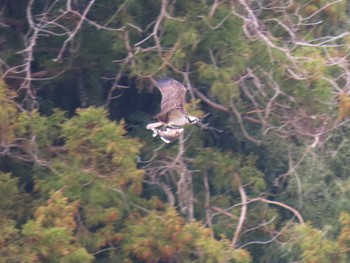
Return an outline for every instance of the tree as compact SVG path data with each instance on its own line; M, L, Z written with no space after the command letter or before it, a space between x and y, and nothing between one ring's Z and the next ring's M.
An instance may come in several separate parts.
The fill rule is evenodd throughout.
M33 0L27 1L3 1L0 38L1 73L0 94L0 169L4 184L4 207L0 204L4 224L2 244L16 255L20 244L24 247L23 257L14 260L68 260L154 261L178 260L220 262L229 259L233 262L280 262L284 260L347 260L346 226L348 205L348 151L347 134L349 65L346 58L349 51L346 14L349 4L342 0L284 1L186 1L182 0L112 1L48 1ZM209 126L206 130L195 127L188 128L177 143L164 146L143 128L157 109L157 96L152 83L163 75L173 76L188 87L188 111L205 119ZM319 240L320 250L312 246L310 240ZM21 207L26 199L30 200L22 211L11 207ZM53 249L62 242L62 250ZM6 251L3 256L13 260ZM173 238L171 231L179 234Z

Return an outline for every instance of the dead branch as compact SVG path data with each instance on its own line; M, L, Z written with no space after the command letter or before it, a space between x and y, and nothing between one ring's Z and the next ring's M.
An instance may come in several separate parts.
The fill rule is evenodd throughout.
M192 88L194 92L199 98L210 106L220 111L227 112L231 111L226 107L220 104L214 102L207 97L197 89L196 88Z
M303 224L304 222L304 220L300 213L295 209L294 208L287 205L283 203L276 201L267 200L267 199L259 197L260 198L256 198L249 200L252 201L260 201L265 203L272 204L282 207L292 212L297 218L299 222L299 223Z
M80 18L75 28L69 33L69 37L64 41L63 45L60 50L56 58L57 61L61 60L63 54L68 44L75 36L79 31L81 28L83 23L86 19L86 16L88 12L89 12L95 1L96 0L90 0L90 1ZM69 1L67 2L68 8L68 10L72 10L71 9L70 5L68 5Z
M245 191L241 183L239 174L235 174L235 179L238 181L239 185L239 192L241 197L242 203L241 213L239 219L233 238L232 237L231 247L236 248L238 240L239 237L242 230L243 225L246 218L247 210L247 196Z

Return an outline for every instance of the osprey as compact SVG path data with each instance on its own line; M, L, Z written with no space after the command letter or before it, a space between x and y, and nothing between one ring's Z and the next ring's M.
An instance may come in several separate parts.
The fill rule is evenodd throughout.
M193 116L189 116L187 112L184 107L185 100L186 88L176 80L169 78L164 78L157 81L156 86L160 91L162 95L161 105L161 109L160 113L155 116L158 120L158 122L147 124L146 129L153 130L154 134L153 136L160 135L162 139L164 139L157 128L164 125L162 133L166 135L172 135L173 132L167 131L169 129L177 131L174 134L178 135L175 138L183 132L183 129L179 129L179 126L183 126L187 124L191 124L198 123L199 119Z

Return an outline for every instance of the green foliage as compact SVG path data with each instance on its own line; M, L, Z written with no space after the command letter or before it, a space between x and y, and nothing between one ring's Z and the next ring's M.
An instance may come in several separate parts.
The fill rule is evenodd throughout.
M307 220L311 220L316 226L321 227L322 225L331 224L332 216L339 214L341 205L339 205L338 201L340 197L337 197L337 193L336 178L334 181L330 180L332 177L332 172L328 169L326 161L316 160L309 156L305 157L305 163L293 174L289 181L289 184L285 192L282 196L283 201L286 197L286 201L294 207L299 207L301 212ZM289 199L292 195L293 199Z
M16 121L15 119L16 117L17 110L14 104L14 103L10 101L15 97L15 93L11 92L7 87L4 82L0 78L0 147L6 145L4 144L10 143L13 138Z
M198 63L198 71L200 76L207 82L212 83L211 91L211 95L219 99L220 102L225 105L229 105L238 98L239 94L238 88L236 84L233 79L233 76L237 74L236 71L236 67L227 67L223 69L218 67L214 65L210 65L203 63Z
M310 262L328 262L331 260L330 255L332 253L337 252L337 247L329 241L324 238L324 234L317 230L313 229L309 226L305 225L302 225L295 228L295 231L299 234L301 239L300 246L303 252L301 255L301 258Z
M1 246L0 253L1 259L5 262L37 262L39 259L37 255L26 245L26 242L22 235L21 237L21 232L16 226L16 222L12 220L6 220L0 219L2 227L1 226L0 237L1 235L0 242ZM30 242L30 240L27 241Z
M61 132L60 129L61 124L66 120L64 112L57 110L56 109L50 117L41 115L37 110L35 110L29 113L27 112L23 112L18 115L18 126L16 130L16 134L18 137L25 138L31 140L35 135L35 141L38 146L42 148L50 146L59 138Z
M347 257L343 250L337 243L337 242L327 238L326 233L323 231L318 230L314 228L308 224L303 224L294 227L292 231L294 231L293 235L293 241L288 244L295 245L294 249L297 249L296 255L299 254L301 260L308 263L314 263L318 262L322 263L331 262L347 262Z
M341 224L341 231L339 234L338 239L338 243L341 249L345 250L344 251L349 247L350 247L350 217L348 213L344 212L343 211L340 215L339 220Z
M286 5L281 1L194 1L126 0L74 1L24 1L14 0L1 3L0 55L4 81L0 83L0 259L5 262L212 262L347 262L349 246L350 179L347 93L339 95L338 119L334 125L333 118L336 114L335 93L347 90L349 44L347 11L350 4L346 1L307 0L291 1ZM185 83L190 80L192 86L187 95L186 109L192 115L205 118L202 122L221 130L185 127L184 144L179 146L178 141L165 145L144 128L159 105L159 92L153 92L153 80L167 74ZM263 197L296 208L309 224L295 225L288 223L294 215L285 207L256 202L256 197ZM242 186L247 199L246 212L236 249L231 247L230 241L238 229L243 204ZM187 198L193 206L193 219L182 202ZM166 202L174 197L174 208ZM258 146L252 138L258 138L262 142ZM200 90L205 99L195 89Z
M63 126L63 137L66 141L69 154L73 159L78 161L87 171L91 171L97 173L97 175L106 176L106 186L113 187L113 186L122 187L129 185L129 189L135 193L139 193L141 190L142 170L136 170L136 163L135 165L136 155L140 148L140 144L134 139L124 137L125 131L123 123L117 124L107 119L107 114L105 110L96 108L89 108L87 109L80 109L77 111L78 115L65 122Z
M68 200L62 194L62 192L54 192L50 198L46 206L41 206L36 210L34 219L27 222L24 226L22 231L25 238L32 241L28 245L37 256L39 260L50 260L50 262L91 262L92 257L77 241L73 234L77 227L75 217L78 211L78 202L68 203Z
M142 76L146 75L147 76L155 74L162 70L164 66L162 61L159 57L154 55L154 54L145 53L143 54L138 54L135 58L135 67L132 68L131 73L132 76Z
M0 207L1 213L0 220L3 220L7 222L23 222L29 215L32 208L32 197L23 191L18 187L19 183L19 178L11 176L12 175L8 173L4 173L0 172Z
M79 247L73 234L77 227L75 219L77 211L78 203L69 204L60 192L54 193L46 206L41 206L37 208L34 216L35 220L29 220L20 230L16 225L16 221L9 219L18 217L14 212L20 210L16 205L28 205L28 198L26 203L21 204L20 199L22 194L17 186L18 181L17 178L11 178L9 174L4 174L0 173L1 179L0 185L1 193L1 202L0 206L2 213L0 220L2 226L0 242L1 246L0 254L2 259L7 262L36 262L44 260L48 260L51 262L89 262L92 258L83 247Z
M238 190L238 183L234 175L238 173L242 179L244 185L248 185L252 190L258 193L262 191L266 186L264 180L264 174L255 167L255 158L251 156L245 158L241 156L230 153L224 153L216 151L211 148L203 148L197 156L195 163L196 167L200 168L203 172L206 171L209 176L213 178L213 184L216 188L220 189L231 189Z
M232 259L233 257L234 262L239 263L248 263L252 262L251 256L249 254L246 250L242 249L235 249L232 254Z
M13 210L16 209L17 202L19 202L19 196L20 192L17 186L18 180L15 178L11 178L10 174L0 173L0 204L1 214L0 219L2 227L1 230L1 240L0 238L1 247L6 247L11 250L12 237L17 237L19 232L15 225L16 221L11 219L16 215ZM5 251L1 251L4 256ZM15 247L12 249L16 249Z
M325 102L327 102L331 100L332 89L331 89L330 85L326 81L318 79L313 82L313 87L314 85L313 92L314 96ZM319 110L322 111L322 110L321 106ZM326 111L326 109L322 109L325 111Z
M61 124L61 137L65 142L66 154L57 156L53 164L55 169L50 172L38 170L37 188L47 193L51 189L62 189L71 200L76 200L67 209L64 214L67 215L79 203L81 216L84 220L84 231L79 232L79 242L92 251L96 250L115 239L116 231L121 230L115 227L121 222L128 206L125 202L128 194L135 197L142 191L142 177L143 171L137 169L135 164L136 156L140 148L140 144L137 140L125 137L125 131L122 121L119 125L107 119L107 112L100 108L78 109L77 115ZM42 217L46 220L59 219L57 215L49 215L42 211L48 211L46 207L37 209L37 221L44 225ZM70 228L65 224L65 229L76 228L74 219ZM52 211L66 209L55 206ZM58 223L54 223L55 227L61 227ZM66 230L59 229L56 231L63 231L62 236ZM75 253L81 253L79 248ZM63 223L68 224L67 219Z
M17 187L18 182L18 178L11 178L10 174L0 173L0 209L5 212L7 210L15 205L18 200L19 191Z
M317 78L323 75L325 70L326 70L326 59L321 55L322 50L310 47L301 47L295 51L295 55L300 59L300 63L304 66L300 67L300 68L307 71L311 75L310 78Z
M222 262L232 258L238 263L251 262L249 253L243 250L233 250L230 246L228 240L224 239L220 241L214 239L211 235L209 229L205 228L198 222L189 223L185 224L184 220L178 215L174 209L169 208L163 213L159 213L153 212L136 223L128 226L124 236L125 248L131 255L135 255L139 259L147 261L177 259L186 262L192 257L196 257L198 262Z

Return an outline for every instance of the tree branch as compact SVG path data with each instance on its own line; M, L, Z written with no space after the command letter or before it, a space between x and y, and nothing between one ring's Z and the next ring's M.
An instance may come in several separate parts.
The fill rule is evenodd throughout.
M234 175L239 184L239 192L241 197L242 203L241 213L239 219L236 230L232 239L231 246L231 247L235 248L237 245L238 239L240 234L242 230L243 225L246 218L247 210L247 196L245 191L241 183L239 174L235 173L237 174Z

